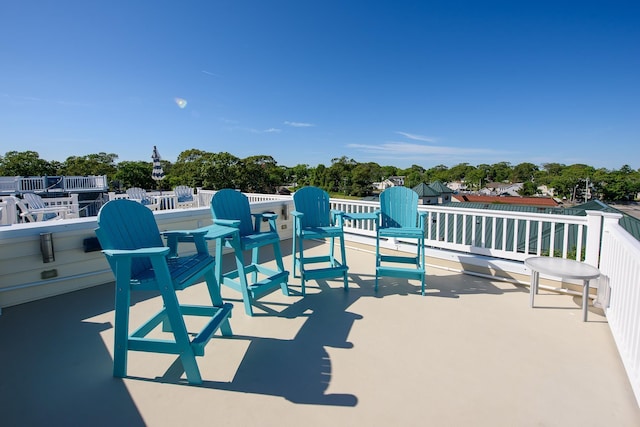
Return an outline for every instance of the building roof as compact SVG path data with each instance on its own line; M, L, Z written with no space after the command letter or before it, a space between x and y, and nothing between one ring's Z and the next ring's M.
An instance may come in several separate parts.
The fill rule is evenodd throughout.
M543 197L527 197L505 196L489 196L483 195L459 194L452 197L460 202L495 204L523 205L528 206L553 207L558 207L558 203L553 198Z
M438 197L440 193L436 191L428 185L427 184L423 182L413 187L413 191L417 193L419 197Z
M452 190L441 182L439 181L435 181L428 185L438 193L441 194L449 193L453 193L453 190Z

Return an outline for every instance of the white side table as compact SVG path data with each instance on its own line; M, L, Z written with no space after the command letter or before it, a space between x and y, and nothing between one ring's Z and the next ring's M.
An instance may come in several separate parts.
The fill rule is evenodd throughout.
M583 317L583 321L587 322L588 306L589 280L600 277L600 273L598 269L588 264L568 259L549 257L533 257L525 260L525 266L531 269L530 306L534 308L534 297L538 290L539 278L540 273L556 276L565 279L576 279L583 280L583 299L582 303Z

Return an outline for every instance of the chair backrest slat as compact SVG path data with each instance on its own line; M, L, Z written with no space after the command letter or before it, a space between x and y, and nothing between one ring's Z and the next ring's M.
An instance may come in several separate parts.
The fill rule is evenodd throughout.
M232 189L222 189L215 193L211 200L211 211L214 219L235 220L240 220L239 232L242 237L253 233L253 227L250 204L247 196L240 192Z
M406 187L389 187L380 194L381 227L416 227L418 219L418 194L414 191Z
M302 227L325 227L331 225L331 220L330 199L327 192L317 187L308 186L300 189L295 192L293 196L295 210L304 213L301 222Z
M191 187L182 185L180 186L176 186L173 190L178 202L182 202L193 201L193 190Z
M42 199L42 198L34 193L25 193L24 192L23 197L26 201L30 209L43 209L47 207Z
M164 246L153 212L141 204L131 200L123 199L117 199L106 203L101 209L98 215L97 221L99 228L95 231L103 249L135 249ZM132 272L134 276L138 273L152 267L147 258L135 258L133 261ZM115 264L110 265L115 272Z

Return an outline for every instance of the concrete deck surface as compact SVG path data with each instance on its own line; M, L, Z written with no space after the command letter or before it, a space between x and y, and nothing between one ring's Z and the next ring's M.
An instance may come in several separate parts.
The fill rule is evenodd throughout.
M528 288L433 268L428 271L428 295L421 296L418 282L383 277L378 293L373 292L375 259L372 253L351 248L348 252L350 290L344 293L341 280L310 282L304 299L299 293L299 279L291 279L292 296L286 297L277 292L262 298L253 317L246 316L238 293L224 286L222 296L236 306L231 320L234 338L214 338L206 347L205 356L197 359L205 383L200 386L187 386L177 356L129 352L128 379L112 378L113 330L113 284L105 285L5 309L0 317L0 424L4 426L116 426L259 426L640 426L640 412L602 312L591 308L588 322L582 322L580 298L543 292L536 298L537 309L529 308ZM132 323L145 319L159 308L159 298L151 294L141 296L132 308ZM183 291L182 302L201 303L206 297L204 284ZM286 254L285 265L290 268L292 258ZM225 256L225 266L232 266L232 258ZM325 250L321 244L311 251Z

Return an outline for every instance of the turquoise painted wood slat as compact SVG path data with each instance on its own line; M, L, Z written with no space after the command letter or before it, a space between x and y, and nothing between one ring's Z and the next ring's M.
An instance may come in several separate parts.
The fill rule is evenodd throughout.
M376 269L375 290L378 291L379 276L385 276L421 280L421 294L425 296L425 258L424 241L426 212L418 212L418 196L416 192L406 187L391 187L380 193L380 207L376 230ZM416 255L409 256L399 255L383 255L380 250L380 238L389 239L416 240ZM399 265L410 264L412 267Z
M343 277L344 289L348 291L348 268L346 260L343 225L343 212L331 210L329 194L320 188L309 186L296 191L293 196L295 210L292 213L294 225L293 236L293 271L294 277L301 277L301 294L306 295L306 281L324 278ZM304 257L304 241L308 239L316 239L329 240L329 254L320 256ZM335 256L334 244L336 237L340 243L341 258L340 262ZM309 265L323 263L323 267L309 268ZM296 275L298 269L300 274Z
M197 254L178 258L175 250L165 247L153 213L142 204L126 199L112 200L104 205L98 214L96 234L115 276L116 283L114 363L114 377L125 377L127 373L127 353L131 350L175 354L180 357L188 382L192 384L201 384L202 380L195 358L204 354L204 346L219 329L223 335L230 336L232 332L229 322L232 305L223 303L214 272L215 265L214 258L207 253L204 238L206 231L170 231L172 237L183 236L196 242ZM163 303L162 309L130 334L129 327L131 293L138 290L155 290L160 293ZM176 292L205 280L212 305L188 305L179 303ZM192 331L188 331L184 316L200 316L208 319L204 327L191 339ZM147 338L148 334L162 323L163 331L170 333L174 340Z
M243 193L230 189L223 189L216 192L211 200L211 210L214 224L234 227L239 230L239 239L229 238L224 240L225 246L233 248L236 256L236 270L224 274L218 269L216 273L220 283L238 291L242 293L245 311L248 315L253 316L253 306L256 300L280 288L284 295L289 295L288 282L289 273L284 268L280 245L280 238L277 231L277 215L272 213L260 213L252 214L249 200ZM268 245L272 246L277 269L269 268L261 263L259 254L260 248ZM246 266L241 252L251 250L251 263ZM260 230L264 218L269 222L269 231ZM217 247L218 257L222 254L222 247ZM267 277L258 281L263 276Z

